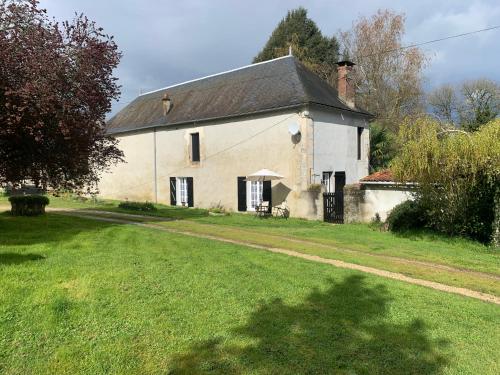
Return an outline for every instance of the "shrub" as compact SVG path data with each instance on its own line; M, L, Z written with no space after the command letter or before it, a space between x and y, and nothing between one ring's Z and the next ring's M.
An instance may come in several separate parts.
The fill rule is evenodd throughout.
M408 200L394 207L388 216L386 222L389 230L396 232L401 232L416 229L420 229L426 226L427 222L427 214L420 202L412 200Z
M476 132L468 133L460 129L448 128L428 118L422 118L408 121L400 127L399 142L403 145L398 155L391 164L391 168L397 181L414 183L415 190L426 209L428 220L428 227L445 234L464 236L486 243L495 241L495 233L499 232L495 218L500 200L500 118L481 126Z
M322 190L322 184L314 183L315 184L311 184L308 186L308 190L314 193L315 193L319 194Z
M209 212L213 214L228 215L230 215L229 214L224 206L219 202L216 204L212 204L210 208L209 207Z
M130 210L147 212L156 211L157 209L152 202L144 202L124 201L126 202L122 202L117 206L120 208Z
M377 230L382 231L386 229L386 223L382 222L381 218L379 213L375 213L374 217L370 220L369 227L373 230Z
M49 200L46 196L38 195L25 195L21 196L12 196L8 198L11 204L11 211L12 215L17 216L35 216L40 215L45 213L45 206L49 204Z

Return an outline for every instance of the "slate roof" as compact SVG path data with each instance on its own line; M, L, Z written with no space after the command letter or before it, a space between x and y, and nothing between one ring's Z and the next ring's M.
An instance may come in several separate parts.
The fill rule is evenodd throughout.
M107 131L111 134L161 126L169 126L253 114L263 112L303 106L305 104L315 104L334 109L355 112L365 116L371 116L368 112L358 109L351 109L339 99L337 91L308 69L292 56L287 56L222 73L168 87L141 95L134 100L107 122ZM163 113L162 98L166 92L171 99L173 107L165 117Z

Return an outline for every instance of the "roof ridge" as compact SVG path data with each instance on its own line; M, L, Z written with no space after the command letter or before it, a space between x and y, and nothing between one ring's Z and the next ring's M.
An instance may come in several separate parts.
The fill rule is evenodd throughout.
M305 101L311 101L311 97L305 86L300 73L298 69L299 64L303 67L307 69L304 64L301 63L298 59L293 56L293 65L295 73L297 77L298 82L299 82L302 93L301 93Z
M140 94L138 97L158 92L164 90L187 84L222 75L249 68L280 60L288 58L293 57L292 55L286 55L281 57L280 57L260 62L246 65L241 67L236 68L221 72L190 80L182 82L154 90Z
M333 89L333 90L336 94L336 98L339 99L338 90L334 87L329 84L316 73L299 60L295 58L294 63L295 61L295 68L297 72L299 79L300 82L302 86L307 99L310 101L314 101L314 98L308 90L306 86L303 81L303 76L297 69L298 65L300 65L302 69L306 70L306 71L320 82L327 85L329 89ZM343 101L339 100L341 101L344 105Z
M304 83L304 79L307 81L309 77L312 77L315 81L316 87L320 87L331 92L335 98L342 106L333 106L339 109L344 110L351 112L363 113L369 115L369 113L365 110L356 105L352 108L339 96L338 89L330 84L307 66L299 60L295 58L294 61L294 65L298 78L303 90L304 95L309 102L319 104L323 104L317 101L317 99L314 94L310 91L311 89L305 81ZM310 76L308 77L303 73L299 71L299 67L305 72Z

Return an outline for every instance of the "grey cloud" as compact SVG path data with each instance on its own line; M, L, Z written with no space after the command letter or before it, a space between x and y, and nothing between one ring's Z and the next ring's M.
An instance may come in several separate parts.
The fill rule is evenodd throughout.
M331 35L342 29L347 29L359 15L369 16L379 8L390 8L407 14L407 43L419 42L494 25L500 22L500 2L493 0L474 1L452 0L393 1L389 0L363 1L359 0L341 1L318 0L314 1L241 1L219 0L215 1L187 0L183 1L139 0L42 0L40 4L47 9L49 14L59 20L71 18L75 12L83 12L114 36L124 56L117 72L122 88L122 99L114 107L114 112L133 99L142 90L149 90L248 64L256 53L260 50L277 23L288 10L302 5L309 10L310 17L316 21L324 33ZM497 67L500 53L497 42L500 37L500 29L466 37L425 46L424 49L432 59L426 71L426 87L430 89L442 83L482 77L500 80L500 72Z

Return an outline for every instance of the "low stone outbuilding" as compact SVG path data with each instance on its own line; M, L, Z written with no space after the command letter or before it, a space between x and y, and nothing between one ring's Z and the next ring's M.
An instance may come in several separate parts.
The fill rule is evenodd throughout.
M344 208L345 222L369 222L375 218L377 214L382 221L385 221L389 212L397 205L411 198L412 200L413 184L404 184L395 182L391 172L388 170L383 170L369 175L361 179L359 183L346 185L344 189Z

